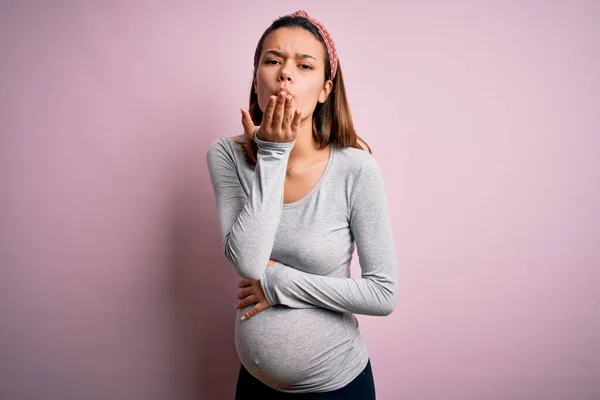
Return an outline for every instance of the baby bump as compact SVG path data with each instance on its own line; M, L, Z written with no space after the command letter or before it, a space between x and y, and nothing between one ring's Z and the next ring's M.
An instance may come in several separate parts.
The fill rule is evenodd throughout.
M320 308L300 309L277 305L262 311L244 322L239 319L251 306L238 311L235 332L236 348L241 361L248 371L268 385L278 388L312 386L336 373L352 353L352 334L348 332L343 318L344 314Z

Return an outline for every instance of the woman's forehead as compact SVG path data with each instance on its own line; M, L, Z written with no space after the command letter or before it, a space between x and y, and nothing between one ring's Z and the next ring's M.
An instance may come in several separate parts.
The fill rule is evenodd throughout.
M262 54L270 50L275 50L284 53L290 53L287 55L302 54L309 55L317 59L321 59L324 55L324 47L320 41L310 32L302 28L280 28L270 33L266 38L262 47Z

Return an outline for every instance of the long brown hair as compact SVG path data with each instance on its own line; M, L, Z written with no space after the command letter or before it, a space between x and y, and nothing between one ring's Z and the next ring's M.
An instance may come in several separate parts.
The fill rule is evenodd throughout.
M365 144L369 152L372 153L370 146L361 138L357 134L354 127L345 88L341 66L338 61L337 71L333 81L332 91L324 103L317 103L313 115L313 127L312 131L313 137L319 144L319 148L323 148L330 144L334 144L340 147L352 147L365 150L359 143L359 141ZM276 20L263 33L256 47L254 58L254 67L252 85L250 92L249 107L249 112L255 125L259 126L262 122L263 114L258 103L258 97L254 89L256 81L256 75L264 41L267 35L279 28L288 27L297 27L305 29L310 32L326 47L324 40L316 27L307 18L287 15ZM252 139L246 136L244 140L235 141L241 145L246 154L247 158L252 164L256 164L258 147ZM326 59L324 76L326 80L330 75L331 66L328 54L325 50Z

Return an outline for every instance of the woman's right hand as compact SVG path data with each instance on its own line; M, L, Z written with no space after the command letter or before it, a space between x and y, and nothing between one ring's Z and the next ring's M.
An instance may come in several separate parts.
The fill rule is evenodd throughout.
M278 96L270 96L264 113L262 122L259 128L255 126L247 109L241 109L242 115L242 123L246 135L251 138L256 134L260 140L283 143L286 142L293 142L296 138L299 129L301 118L301 112L298 110L293 111L293 98L282 91Z

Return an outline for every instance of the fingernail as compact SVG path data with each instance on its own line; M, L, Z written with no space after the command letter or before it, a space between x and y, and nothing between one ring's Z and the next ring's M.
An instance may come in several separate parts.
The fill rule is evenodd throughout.
M245 315L244 317L243 315L241 318L242 321L246 319Z
M292 98L289 94L286 98L287 102L291 102Z

